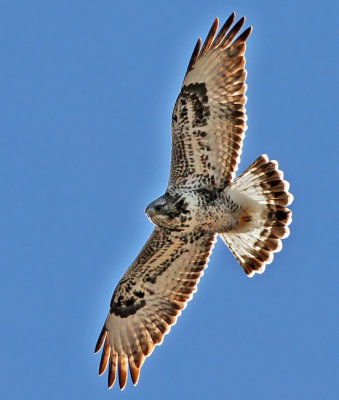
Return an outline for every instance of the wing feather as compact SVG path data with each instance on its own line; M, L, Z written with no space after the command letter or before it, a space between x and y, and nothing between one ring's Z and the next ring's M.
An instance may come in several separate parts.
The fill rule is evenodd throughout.
M224 24L222 28L220 30L213 43L213 48L215 48L219 46L221 42L224 38L232 25L234 23L235 17L235 13L233 12Z
M227 34L221 42L220 47L223 48L227 48L231 43L237 34L239 33L245 22L245 17L242 17L233 27Z
M188 67L187 71L188 71L192 68L196 61L199 55L201 46L201 38L199 38L196 44L191 57Z
M114 385L116 378L117 361L118 357L117 354L115 354L111 353L110 356L109 366L108 381L108 387L110 388Z
M219 20L220 19L216 18L206 38L202 48L200 52L200 57L208 52L210 48L215 36L218 29L219 24Z
M103 351L99 371L101 375L109 365L108 386L112 387L115 381L118 368L118 377L121 390L125 387L127 380L127 369L129 368L133 384L137 384L143 362L153 351L155 346L162 343L164 336L170 329L196 290L200 278L207 263L214 244L216 235L199 230L192 232L176 232L156 227L148 241L134 262L124 275L113 294L110 311L103 329L100 334L96 348L96 353L103 345Z
M245 82L246 78L245 59L246 42L253 28L248 28L234 40L241 30L246 18L242 18L231 28L235 18L234 12L228 19L217 35L218 19L215 20L201 49L200 38L193 52L180 93L175 104L172 117L172 151L169 187L181 188L188 187L206 187L212 189L224 189L233 178L239 164L244 135L247 128L245 104L247 99L245 95L247 87Z
M105 371L107 367L109 359L110 353L110 348L107 344L106 341L103 349L102 354L102 355L99 367L99 375L102 375Z

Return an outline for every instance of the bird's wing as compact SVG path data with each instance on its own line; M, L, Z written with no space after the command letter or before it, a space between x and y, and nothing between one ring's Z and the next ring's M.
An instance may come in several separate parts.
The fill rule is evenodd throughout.
M245 95L247 87L245 83L246 75L244 54L247 40L253 28L248 28L234 41L235 36L239 33L244 23L245 18L240 19L230 30L235 18L234 12L226 22L217 35L218 25L218 19L216 19L202 47L199 39L192 55L181 90L174 107L172 118L172 151L169 187L201 187L223 189L233 178L240 159L245 130L247 129L245 104L247 99Z
M126 386L128 365L134 385L138 381L140 369L146 357L150 355L156 345L161 344L164 336L170 329L192 296L207 264L215 239L215 235L201 231L187 233L170 231L155 227L154 231L134 262L125 274L117 286L112 298L109 313L97 343L95 351L98 352L103 347L99 371L101 375L109 365L108 383L109 387L113 386L118 368L120 389Z

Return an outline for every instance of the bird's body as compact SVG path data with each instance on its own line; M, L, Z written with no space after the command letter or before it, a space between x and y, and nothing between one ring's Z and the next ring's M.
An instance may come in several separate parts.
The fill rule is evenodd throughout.
M238 225L242 209L241 205L233 200L229 190L225 189L224 191L218 192L203 188L199 189L183 189L167 191L164 196L151 203L145 211L151 221L156 225L166 228L187 232L202 229L208 232L226 232Z
M101 375L109 366L108 387L112 387L118 374L121 390L126 386L128 367L134 384L138 382L141 367L145 359L162 340L191 298L206 267L217 236L224 241L248 276L263 272L267 264L272 262L273 254L281 250L281 239L288 237L291 212L286 206L292 202L293 197L289 192L289 183L285 181L276 161L270 161L266 155L262 155L235 180L235 175L240 159L246 128L246 83L245 56L246 42L253 28L247 29L235 39L244 24L244 17L231 28L235 18L233 13L217 34L218 18L214 23L202 47L200 38L193 52L181 90L174 107L172 118L172 151L170 177L166 192L146 208L146 214L155 226L152 234L131 266L126 272L114 291L108 316L97 343L96 352L103 348L99 371Z

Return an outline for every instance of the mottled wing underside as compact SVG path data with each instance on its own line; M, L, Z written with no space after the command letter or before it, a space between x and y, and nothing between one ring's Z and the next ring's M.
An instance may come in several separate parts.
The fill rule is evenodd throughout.
M201 40L198 41L191 58L181 91L177 99L172 116L172 154L169 186L180 187L207 187L222 189L233 179L239 163L245 130L247 129L245 104L247 99L245 95L247 87L245 83L246 75L244 54L247 40L253 28L248 28L234 41L235 36L239 33L244 23L245 18L240 19L230 30L236 15L232 14L216 36L219 21L216 19L201 50Z
M201 231L186 233L170 231L155 227L154 231L134 262L124 275L113 294L110 311L96 346L97 353L103 345L102 356L99 371L99 375L103 373L109 365L108 384L109 388L114 384L118 369L119 383L122 390L125 386L129 367L133 383L137 383L141 367L146 357L150 355L156 345L161 344L164 336L170 329L192 296L207 264L215 239L215 234L211 234Z

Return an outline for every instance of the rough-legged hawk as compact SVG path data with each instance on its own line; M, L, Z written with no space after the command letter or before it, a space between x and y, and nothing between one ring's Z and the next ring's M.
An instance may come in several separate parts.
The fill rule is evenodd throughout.
M117 371L121 390L125 387L129 368L133 383L137 384L141 367L156 345L160 344L196 290L218 235L225 242L248 276L263 272L267 264L272 262L274 253L282 249L281 239L288 237L291 212L287 207L294 198L289 192L289 183L285 181L276 161L271 161L263 154L243 173L235 179L246 129L246 83L245 56L246 42L253 28L248 28L236 38L243 26L245 18L240 19L232 28L235 17L234 12L217 34L219 21L215 20L202 47L199 39L192 54L180 93L174 107L172 119L172 153L169 183L165 194L150 204L145 211L148 217L155 225L154 231L132 265L125 273L115 290L111 301L109 313L97 343L96 353L103 347L99 374L103 374L108 365L108 387L114 385Z

